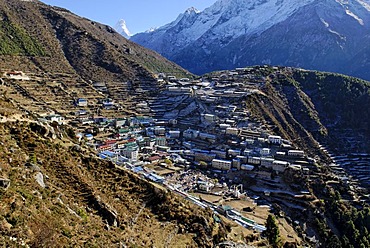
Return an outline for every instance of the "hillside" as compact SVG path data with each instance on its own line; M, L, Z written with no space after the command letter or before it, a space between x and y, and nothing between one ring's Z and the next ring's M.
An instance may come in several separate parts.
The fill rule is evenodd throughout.
M302 139L309 139L309 137L313 137L318 141L328 145L336 153L369 153L370 142L367 138L370 134L370 125L369 121L370 115L369 109L364 107L370 105L370 86L369 82L347 76L336 74L311 71L300 70L288 68L281 68L276 71L269 69L262 71L262 75L266 77L267 82L262 89L265 94L260 96L249 99L248 104L262 120L267 120L274 125L277 131L282 134L291 132L296 133L303 129L303 133L297 137L291 136L290 139L298 142ZM311 143L308 147L312 147Z
M1 142L2 146L0 156L1 165L0 178L0 246L15 247L24 245L42 247L81 246L88 247L97 246L121 247L125 245L147 247L153 246L160 247L211 247L225 239L227 233L225 225L214 221L212 212L201 210L167 191L109 163L96 158L91 154L82 155L76 146L72 146L68 138L52 139L48 134L53 128L36 122L9 120L0 124ZM54 127L57 135L65 135L62 127Z
M91 111L98 109L101 115L116 119L117 112L130 119L134 114L105 109L100 102L104 97L90 84L82 81L78 83L67 74L44 75L28 73L29 80L19 80L6 76L2 78L0 114L4 123L0 126L3 148L2 176L6 185L10 181L10 187L1 194L4 200L3 237L21 237L29 244L55 241L61 244L81 245L77 241L83 239L88 246L110 242L148 246L153 239L158 245L165 240L184 246L210 246L226 237L229 229L221 224L214 225L215 229L206 228L204 236L192 236L200 231L198 223L203 226L213 225L213 212L204 212L188 202L181 201L175 194L165 194L152 184L95 157L95 152L75 152L81 149L72 144L67 136L72 134L71 129L54 124L29 123L30 116L43 116L52 110L64 116L67 122L74 125L74 132L85 132L101 128L103 124L95 124L95 118L76 115L80 108L72 103L79 96L87 97L89 104L84 109ZM204 125L202 117L205 113L218 115L239 125L246 125L266 136L267 133L279 135L293 144L291 148L303 149L307 155L316 159L315 164L298 161L309 168L309 174L288 171L274 179L254 177L242 171L237 182L245 185L247 189L274 204L274 213L279 214L281 227L284 232L284 239L301 244L309 241L300 234L301 227L306 226L306 235L315 236L322 242L335 242L329 239L332 232L341 238L345 235L336 229L343 224L345 218L358 219L353 230L347 231L351 235L359 229L361 239L367 233L358 227L363 221L356 212L367 215L368 188L357 181L343 182L337 173L328 166L330 162L329 154L319 149L319 143L324 144L332 151L344 154L368 152L368 118L358 119L358 115L367 117L368 110L362 107L369 102L368 82L340 75L280 67L258 66L241 70L215 72L204 77L203 81L171 82L164 81L162 87L148 95L137 91L137 99L133 98L129 106L121 105L139 113L138 99L145 102L150 110L148 114L162 120L177 119L176 129L185 130L191 127L218 135L216 144L201 140L197 141L206 150L232 143L231 137L224 136L215 125ZM298 189L309 191L307 198L297 199L278 194L267 197L256 188L256 184L271 190L276 190L276 183L284 189L299 193ZM51 219L53 232L44 236L35 232L45 224L45 219ZM256 244L265 244L264 239L259 239L259 234L240 235L238 231L236 238L243 240L258 240ZM34 179L40 169L49 191L44 191ZM108 139L117 137L113 121L102 135ZM105 217L107 212L100 208L117 211L119 228L115 228L112 213ZM224 106L234 106L237 110L229 114L216 112ZM22 213L40 216L39 209L45 210L35 224ZM37 226L31 234L22 229L26 223ZM336 221L328 208L344 216L342 220ZM174 83L188 94L172 92ZM350 209L353 214L348 218L348 212L338 212L343 208ZM61 213L69 221L64 222L59 218L53 219ZM195 220L183 219L194 211ZM292 219L306 224L293 227ZM195 218L202 213L209 222ZM339 194L344 200L333 200L334 194ZM58 138L54 140L44 137L46 133ZM258 215L259 223L263 224L265 216ZM86 118L90 119L92 124L83 123ZM15 241L5 238L4 244ZM102 138L96 138L96 147ZM30 202L36 209L24 204ZM131 213L140 213L138 219ZM258 173L271 173L262 169ZM289 238L290 233L294 233L294 238ZM345 99L337 95L338 90ZM231 172L230 179L236 180ZM15 121L25 118L25 122ZM194 88L192 93L186 89ZM114 224L108 227L106 222Z
M370 29L369 25L370 15L370 3L366 0L341 1L331 0L318 1L310 0L299 1L289 0L267 0L263 1L235 0L228 1L220 0L201 12L193 9L189 9L178 16L176 20L152 31L137 34L129 39L154 50L192 72L199 75L217 70L265 64L298 67L306 69L335 72L350 75L369 80L370 78L366 69L368 64L369 57L368 48Z
M0 1L2 48L0 58L0 246L9 247L25 246L60 247L214 247L224 241L239 241L257 246L267 246L266 233L268 215L275 215L281 240L286 246L369 247L369 193L370 129L370 87L369 82L343 75L285 67L258 66L213 72L195 80L184 70L156 54L125 39L109 27L77 16L64 9L48 6L36 1L10 1ZM183 16L182 24L198 15L196 10L191 9Z
M0 29L1 40L0 61L2 69L50 73L73 73L85 80L100 81L115 81L132 80L136 78L152 79L154 74L162 71L171 72L175 74L186 74L187 72L178 66L166 60L156 53L141 47L127 40L117 33L110 27L75 15L67 10L46 5L38 1L23 1L13 0L7 1L1 0L0 5L0 16L1 20Z

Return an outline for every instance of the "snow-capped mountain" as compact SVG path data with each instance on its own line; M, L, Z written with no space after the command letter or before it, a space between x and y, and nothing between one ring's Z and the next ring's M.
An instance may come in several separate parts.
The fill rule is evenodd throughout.
M256 64L270 64L296 66L313 69L341 72L361 77L361 73L357 73L358 69L354 65L348 66L349 61L355 62L357 58L365 59L359 55L363 51L367 51L370 43L370 0L218 0L215 4L201 12L191 8L180 14L176 20L151 32L142 33L132 36L131 40L156 51L194 73L200 74L219 69L228 69Z
M114 28L117 32L127 39L130 39L131 35L131 34L128 28L127 29L126 21L123 19L122 19L118 21Z

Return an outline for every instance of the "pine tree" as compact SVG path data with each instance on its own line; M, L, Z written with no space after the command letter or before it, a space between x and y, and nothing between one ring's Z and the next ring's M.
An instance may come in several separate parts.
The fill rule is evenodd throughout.
M273 215L269 215L266 222L266 229L265 233L269 242L272 247L277 248L278 248L282 247L282 243L279 230L278 225L274 216Z

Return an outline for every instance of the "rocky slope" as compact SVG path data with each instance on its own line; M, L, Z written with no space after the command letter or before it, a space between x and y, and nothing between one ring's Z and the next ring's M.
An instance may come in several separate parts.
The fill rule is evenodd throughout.
M229 69L251 65L262 64L284 65L324 71L338 72L363 78L370 79L365 69L368 58L366 50L370 35L370 3L364 0L348 1L325 0L321 1L266 0L262 1L234 0L220 0L210 7L201 12L190 9L180 16L173 22L151 32L137 34L130 39L156 51L187 69L197 74L201 74L220 69Z
M76 74L86 80L100 81L113 80L119 81L138 78L152 78L154 73L165 71L177 73L187 73L182 68L166 60L156 53L143 48L125 39L110 27L75 15L67 10L46 5L38 1L22 1L14 0L6 1L2 0L0 4L0 32L1 38L0 61L2 69L7 69L37 72L38 71L55 73L59 72Z
M211 247L225 239L227 232L225 224L215 222L212 212L203 210L191 205L178 197L128 172L118 168L112 164L98 159L85 151L83 156L81 147L73 145L62 126L50 126L24 119L20 121L11 118L17 111L5 102L1 101L1 115L7 115L8 119L0 124L1 149L0 156L0 245L6 247L54 247L69 246L88 247L97 246L121 247L125 245L144 247Z
M247 83L251 81L250 77L262 78L263 83L259 88L262 94L253 94L245 99L247 106L246 110L250 110L253 117L270 126L270 130L281 135L301 146L311 150L313 154L318 154L317 142L330 146L331 150L337 153L369 153L370 142L368 138L370 134L370 109L363 107L370 104L370 84L366 81L338 74L304 70L287 67L256 66L247 69L247 71L234 77L235 82L242 82ZM210 78L227 75L230 71L220 71L205 75Z

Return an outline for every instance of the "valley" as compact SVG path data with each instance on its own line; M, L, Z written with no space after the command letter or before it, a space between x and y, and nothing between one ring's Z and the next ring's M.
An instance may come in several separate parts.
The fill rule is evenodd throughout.
M231 230L237 230L243 238L255 235L253 230L265 231L264 221L269 213L277 214L280 227L286 234L283 241L298 244L319 244L320 236L315 225L315 215L323 214L314 211L320 207L322 194L316 187L324 182L325 188L340 192L343 201L351 205L366 206L369 202L366 154L358 145L347 147L347 151L363 152L362 158L336 157L329 151L341 149L334 144L335 136L324 135L331 131L328 117L319 117L315 103L302 92L297 85L302 76L296 68L259 66L212 73L197 79L181 78L163 73L159 73L156 80L96 83L80 81L67 74L38 74L16 71L12 72L4 71L0 88L3 98L18 108L24 119L33 117L46 125L67 125L72 127L74 140L84 151L114 163L119 168L130 171L147 180L161 185L202 208L213 209L214 213L223 215L235 223ZM297 91L310 118L296 113L288 107L293 89ZM283 85L289 89L290 95L285 96L275 92ZM274 101L274 109L268 110L268 101ZM250 244L263 244L263 240L258 238ZM249 207L256 214L243 211ZM262 110L258 101L265 101ZM237 227L241 225L245 229L241 232ZM327 145L326 149L320 144L325 141ZM322 75L331 78L330 74ZM15 113L3 114L11 116Z
M278 50L269 43L271 37L281 40L279 47L294 40L305 43L306 36L279 38L286 25L299 22L301 15L317 13L318 19L306 18L308 27L319 25L329 44L343 45L340 52L349 52L335 33L337 20L324 9L330 6L349 23L357 16L355 28L342 30L348 37L363 34L366 41L367 24L366 1L302 1L297 5L292 1L245 1L242 5L257 15L268 3L276 12L263 13L249 32L248 41L230 29L216 41L210 38L237 23L232 17L235 11L246 17L237 7L240 1L217 1L216 5L200 13L192 7L178 18L176 22L146 34L160 39L163 34L166 52L173 52L172 41L186 44L192 36L201 37L176 57L209 73L198 77L158 54L124 38L111 27L76 15L66 9L46 5L36 0L27 1L9 0L0 3L0 247L167 247L369 247L370 213L369 170L370 138L370 85L368 81L343 75L284 66L246 65L271 63L280 64L279 60L257 59L257 51ZM236 53L213 52L207 47L206 40L223 47L238 47L238 54L248 57L248 63L240 62ZM290 53L287 65L302 65L294 59L309 55L304 49ZM188 30L183 38L166 39L184 27ZM336 60L329 52L323 57L313 56L327 65L326 59ZM244 51L240 43L253 42L252 50ZM203 14L210 13L214 16L214 27ZM200 22L197 32L191 32L191 24ZM359 44L348 38L346 45ZM347 66L352 71L363 70ZM355 60L341 53L343 58ZM221 70L220 64L230 70ZM217 59L219 65L208 58ZM201 56L205 51L208 59Z

